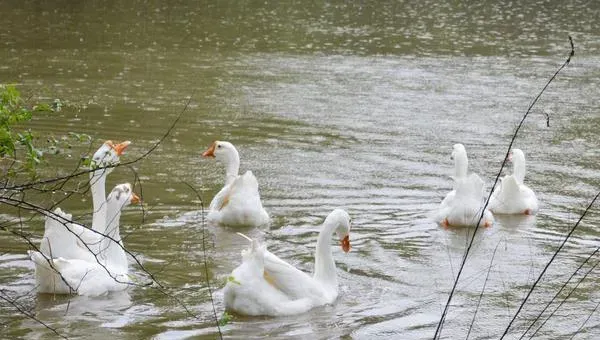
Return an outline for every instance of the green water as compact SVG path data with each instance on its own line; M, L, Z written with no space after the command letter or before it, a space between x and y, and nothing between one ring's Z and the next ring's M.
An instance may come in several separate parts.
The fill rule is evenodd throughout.
M530 102L569 54L568 34L575 40L576 56L539 101L514 144L525 151L528 163L527 182L540 199L540 213L534 218L498 218L494 226L478 234L444 326L442 339L466 338L471 323L470 339L499 338L534 280L598 189L600 42L600 2L488 1L466 4L449 1L391 2L218 1L214 2L87 1L83 2L0 1L0 83L16 83L25 95L44 102L60 98L66 104L61 112L36 117L32 125L42 141L46 135L61 136L71 131L90 134L95 141L69 151L71 157L50 157L42 173L47 177L72 171L80 157L107 139L133 141L122 161L134 160L147 152L167 131L179 114L181 119L159 147L130 168L118 168L109 176L107 188L140 177L144 207L129 207L124 213L121 229L125 244L163 285L170 297L152 286L97 298L36 296L33 266L26 254L28 244L0 231L0 288L33 314L68 338L163 339L214 339L217 335L204 268L205 250L217 314L224 312L222 290L227 276L241 261L240 251L248 245L231 228L202 227L199 198L185 183L197 189L206 205L223 184L224 168L200 155L216 139L233 142L241 153L241 171L252 170L259 180L263 204L272 217L270 228L243 230L250 236L264 240L272 252L307 272L312 270L318 225L333 208L342 207L353 217L352 252L334 251L341 291L336 303L296 317L252 318L237 316L221 330L225 338L326 339L431 339L462 259L468 231L440 229L429 217L452 186L451 145L463 142L470 156L470 170L478 173L490 188L515 127ZM597 246L599 215L594 207L548 271L508 335L517 339L560 287ZM592 271L536 335L543 338L593 339L600 335L600 317L593 311L599 301L597 271ZM0 330L3 338L56 338L46 329L0 300ZM91 195L82 191L59 205L89 223ZM43 233L43 220L26 214L24 228L38 239ZM596 255L578 272L569 290L597 263ZM49 206L64 194L34 196L38 203ZM131 260L130 271L141 280L146 279L140 267ZM6 211L3 220L16 217L15 211ZM473 316L485 283L485 290L473 322ZM547 128L544 112L550 114L551 124ZM85 176L72 183L85 184Z

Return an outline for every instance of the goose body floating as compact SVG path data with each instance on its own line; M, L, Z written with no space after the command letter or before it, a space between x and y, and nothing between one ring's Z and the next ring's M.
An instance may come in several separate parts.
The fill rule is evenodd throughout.
M130 204L139 202L139 197L133 192L130 183L124 183L116 186L106 199L108 221L106 228L107 237L103 237L100 242L101 253L95 256L87 249L82 247L81 243L73 242L64 246L77 249L81 252L88 252L92 258L79 258L49 257L37 251L29 251L29 255L35 264L36 284L38 293L71 294L76 293L80 295L95 296L102 295L111 291L116 291L126 289L129 283L127 258L120 235L119 229L121 210Z
M455 164L455 169L453 178L454 182L454 189L448 193L440 205L435 218L438 223L444 227L459 226L476 226L479 220L479 226L489 227L495 222L492 214L487 208L484 212L480 222L481 213L485 203L484 184L483 180L475 173L468 174L468 159L465 147L461 144L455 144L453 147L452 157Z
M264 245L260 245L257 241L251 240L250 248L242 251L242 264L233 270L224 289L224 297L226 309L245 315L264 315L273 316L290 315L303 313L315 307L332 303L338 298L338 285L336 267L332 254L331 239L334 235L340 244L344 252L350 251L350 241L349 236L351 224L349 215L343 209L336 209L328 215L324 222L318 237L316 247L314 272L312 276L300 270L268 251Z
M538 210L538 201L534 192L524 184L524 180L526 172L525 156L522 150L518 149L513 149L509 154L508 160L512 162L513 166L513 173L502 178L500 184L496 189L492 195L489 206L490 210L496 214L516 214L535 215Z
M216 194L210 204L207 218L209 222L232 227L255 227L267 224L269 223L269 216L262 205L259 190L258 181L251 171L247 171L244 175L239 175L240 160L238 151L231 143L223 141L216 141L201 155L204 157L211 157L216 159L225 165L226 170L224 187Z

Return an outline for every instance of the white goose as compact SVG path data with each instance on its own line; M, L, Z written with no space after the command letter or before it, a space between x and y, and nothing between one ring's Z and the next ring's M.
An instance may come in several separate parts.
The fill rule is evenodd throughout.
M93 202L92 229L103 233L106 229L106 201L105 184L107 175L114 171L114 166L118 165L120 161L120 157L131 143L129 140L115 145L112 141L108 140L96 151L92 157L90 168L96 170L90 174L90 179Z
M107 175L113 171L113 166L119 164L120 157L131 142L127 141L116 145L107 140L93 155L90 167L97 170L90 172L90 184L93 201L92 228L96 233L81 225L72 222L72 215L64 212L59 208L55 209L54 214L46 216L44 234L40 246L40 251L49 258L60 257L71 259L80 259L94 261L94 255L90 253L91 249L95 254L99 253L102 235L97 233L105 233L107 224L106 219L107 205L106 207L105 184ZM72 246L74 242L78 242L81 247ZM86 248L83 243L87 244Z
M344 252L349 252L350 248L349 234L351 226L350 216L343 210L337 209L328 215L324 222L317 241L315 256L315 265L313 277L299 270L266 250L265 246L259 245L257 241L253 241L250 249L242 251L243 263L234 269L224 289L225 308L245 315L265 315L274 316L300 314L307 311L314 307L333 303L338 295L338 286L335 262L332 257L331 238L335 232Z
M102 255L90 261L84 259L59 257L48 259L39 252L29 250L29 255L36 265L36 276L37 292L42 293L67 294L76 293L80 295L95 296L101 295L111 291L116 291L126 289L130 281L128 275L128 266L126 254L124 250L119 228L121 209L130 204L139 202L139 197L133 192L129 183L125 183L116 186L106 199L108 224L107 229L107 234L110 238L104 237L101 242ZM77 243L73 243L71 247L82 247Z
M523 183L525 178L526 170L525 156L522 150L518 149L513 149L509 154L508 160L513 162L513 174L502 177L500 184L492 195L489 206L491 211L496 214L516 214L535 215L538 210L538 202L535 193Z
M483 180L476 173L467 174L468 168L468 160L466 150L462 144L455 144L453 147L452 157L455 163L454 188L444 199L441 203L435 218L438 223L444 227L457 226L475 226L480 217L485 201ZM494 221L493 216L487 208L478 226L490 227Z
M462 144L455 144L451 155L451 159L454 160L455 167L454 172L454 176L451 176L455 182L454 185L454 189L450 192L449 192L441 203L441 208L448 206L455 199L457 184L457 180L466 178L468 170L468 160L466 150Z
M214 197L209 207L208 221L218 224L235 227L255 227L269 223L269 216L263 207L261 202L258 185L256 178L251 171L247 171L244 175L239 175L240 158L237 150L231 143L223 141L216 141L201 155L204 157L211 157L215 158L224 164L226 168L225 185Z

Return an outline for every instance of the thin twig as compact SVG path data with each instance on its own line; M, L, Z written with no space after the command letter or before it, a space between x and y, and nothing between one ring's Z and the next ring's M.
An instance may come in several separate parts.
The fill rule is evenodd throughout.
M81 193L81 190L65 190L66 185L73 179L79 176L92 173L98 170L114 168L133 164L147 157L162 144L171 133L190 105L193 95L187 99L185 106L177 116L168 129L152 147L139 157L131 161L115 165L111 165L100 168L85 170L79 170L82 160L81 158L72 172L64 176L59 176L55 178L42 180L34 180L27 183L8 186L9 182L8 175L0 191L0 204L17 207L19 214L19 221L15 224L21 227L21 231L12 230L7 227L13 223L9 221L1 223L0 229L8 232L23 239L33 249L42 255L54 271L58 274L70 290L75 291L64 278L60 272L53 267L52 259L42 253L38 247L30 239L31 235L23 233L21 210L28 210L40 213L59 222L80 240L80 236L74 233L66 224L76 222L67 220L61 216L55 214L49 209L27 202L24 195L26 190L32 190L42 193L61 191L67 193L63 198L53 204L53 208L76 193ZM145 286L154 283L159 287L153 287L179 302L177 298L164 291L163 286L154 276L151 272L146 269L136 256L125 248L112 237L82 225L82 227L105 238L119 245L124 251L130 255L138 265L150 278L151 282L145 285L128 282L123 283L139 286ZM116 282L121 282L103 264L98 258L98 254L91 250L86 242L81 242L92 253L98 263ZM66 339L55 330L21 309L15 306L23 313L37 321L58 335ZM85 187L85 193L90 189L90 181L88 180ZM194 315L182 302L181 304L189 314ZM10 302L10 298L3 299ZM138 178L136 173L136 184Z
M162 137L155 143L144 153L140 156L130 161L118 164L113 164L102 167L99 167L95 169L81 170L66 176L60 176L55 178L36 181L28 183L4 188L6 190L14 191L19 191L31 188L40 185L50 184L69 180L75 177L93 172L99 169L107 169L120 167L136 163L150 155L155 149L157 149L170 134L185 112L188 108L193 96L190 96L187 101L184 107Z
M486 276L484 283L479 296L475 312L472 319L466 338L466 340L468 340L473 326L475 322L476 317L481 301L483 297L484 293L493 264L494 259L499 245L500 245L500 241L496 246L493 253L491 258L489 267Z
M80 235L68 228L67 224L77 224L77 223L47 210L34 204L28 202L4 198L0 197L0 202L9 205L41 213L59 222L84 245L87 249L96 259L96 263L102 267L112 279L119 283L135 286L140 286L145 287L151 285L153 281L156 285L161 285L155 278L153 274L147 270L135 254L123 246L120 242L110 235L98 231L90 228L84 225L78 224L80 226L84 228L88 231L99 235L102 237L114 242L128 254L129 254L145 273L151 278L152 282L141 284L119 280L105 265L98 257L99 254L95 253L90 247L89 245ZM43 256L49 261L53 260L47 257L42 253ZM27 242L32 245L31 241Z
M6 296L3 295L7 294L2 290L0 290L0 299L4 300L5 301L11 305L21 313L25 315L36 322L40 324L52 332L56 335L64 339L68 339L67 337L61 334L54 328L53 328L47 324L43 321L37 318L36 316L29 312L24 309L15 302Z
M539 320L543 314L555 300L562 292L564 288L566 288L568 284L579 271L600 249L598 246L593 253L586 258L570 276L567 280L561 287L559 290L546 305L523 333L519 339L520 340L524 338L527 333L535 324ZM572 293L578 286L587 276L593 269L595 269L599 262L597 262L584 276L568 294L555 309L536 330L530 337L531 338L541 329L550 318L562 305L568 298Z
M208 264L207 258L205 238L205 229L204 208L203 201L200 194L193 186L186 182L182 182L187 186L195 193L197 197L200 201L201 213L202 237L202 242L204 261L204 266L207 286L212 307L213 313L215 320L220 339L223 340L223 335L219 323L219 319L217 314L215 305L210 284Z
M450 292L445 306L435 331L434 336L434 340L440 337L444 322L460 277L464 268L468 255L474 242L476 233L479 228L479 224L483 218L491 196L505 166L506 161L512 148L512 146L517 137L519 131L534 106L553 80L554 80L560 71L570 63L571 59L574 55L574 46L572 38L569 35L569 39L571 50L567 59L547 82L545 85L529 106L527 110L520 121L513 134L501 166L496 176L493 184L480 215L480 217L474 229L473 235L466 249L457 275L452 288Z
M574 332L570 339L573 339L574 336L580 333L580 332L590 319L592 316L600 306L600 302L599 302L588 316L581 326L579 327L577 331Z
M526 296L520 305L517 311L514 315L506 328L503 333L500 339L503 339L506 335L527 301L535 288L542 278L546 271L552 263L562 249L573 233L577 228L582 220L586 215L596 201L600 195L599 191L594 198L589 204L576 223L571 229L559 247L554 253L551 258L546 264L542 271L534 283L530 288Z

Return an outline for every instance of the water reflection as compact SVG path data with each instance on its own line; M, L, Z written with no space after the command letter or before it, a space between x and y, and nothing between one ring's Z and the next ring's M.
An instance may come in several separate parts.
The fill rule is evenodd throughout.
M131 298L128 292L124 291L116 293L94 298L82 296L63 296L51 294L38 294L36 300L36 309L38 317L47 318L58 318L67 317L73 321L80 318L84 320L90 316L98 316L101 318L110 315L119 315L122 311L127 309L132 306Z
M514 215L496 214L494 216L496 221L499 225L498 227L509 232L513 233L526 231L530 230L536 226L537 215L522 215L524 214Z

